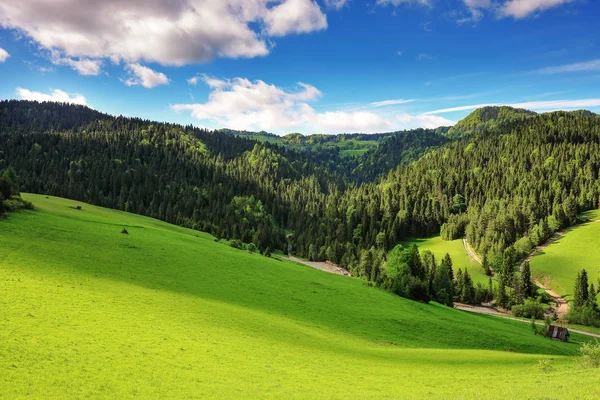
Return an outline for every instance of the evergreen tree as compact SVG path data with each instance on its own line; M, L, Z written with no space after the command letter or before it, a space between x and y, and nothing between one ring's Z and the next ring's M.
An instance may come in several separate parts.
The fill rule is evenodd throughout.
M452 306L454 294L454 289L453 284L449 277L447 266L443 263L435 269L435 273L433 279L433 291L435 300L440 303L445 305Z
M587 273L585 269L584 269L578 273L575 284L574 293L574 307L577 308L583 307L587 302L589 297L588 286L588 280Z
M531 274L530 264L527 260L523 265L520 278L521 288L523 292L523 295L527 298L531 297L535 297L535 286L532 281Z

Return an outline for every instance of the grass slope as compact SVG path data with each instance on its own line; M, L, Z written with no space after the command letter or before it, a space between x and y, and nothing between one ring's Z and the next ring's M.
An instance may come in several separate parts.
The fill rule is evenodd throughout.
M560 238L534 257L530 263L534 276L546 283L554 290L561 295L568 295L571 299L577 273L583 269L587 270L589 282L596 285L600 276L600 247L593 246L600 236L600 222L592 222L575 227L567 232Z
M401 243L404 247L416 244L419 248L420 253L426 250L431 251L439 264L447 252L453 261L453 268L455 273L459 268L463 270L467 269L472 278L475 283L479 282L483 284L487 287L489 283L489 277L485 275L484 270L481 265L471 258L466 251L463 244L462 239L450 241L442 240L441 235L429 238L415 238Z
M563 344L532 335L526 324L462 312L433 304L428 305L412 302L365 285L362 281L317 271L294 263L278 261L236 250L215 240L209 235L176 227L155 220L83 204L81 211L72 208L80 202L25 194L38 210L13 213L0 223L0 398L75 398L207 398L538 398L550 389L556 398L598 398L597 370L578 369L576 361L577 343ZM535 367L540 359L552 359L553 369L546 373ZM119 233L126 226L129 236ZM583 339L574 334L575 343Z

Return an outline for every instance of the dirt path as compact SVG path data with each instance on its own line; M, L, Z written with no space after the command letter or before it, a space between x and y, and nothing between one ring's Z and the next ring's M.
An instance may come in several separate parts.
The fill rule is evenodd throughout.
M562 231L557 232L547 241L541 245L536 247L523 261L519 266L519 270L521 271L525 263L531 261L533 257L543 251L549 246L558 240L571 230L577 227L590 223L595 223L600 222L600 220L592 220L580 225L576 225L569 227ZM555 310L559 318L563 318L569 311L570 307L567 301L557 293L535 278L533 283L548 293L553 299L556 305Z
M555 307L555 311L559 318L563 318L569 311L569 305L562 296L559 295L551 289L547 287L538 280L534 279L534 284L541 288L552 297L556 305ZM532 252L519 266L519 270L522 270L524 263L531 260L535 255L542 251L548 246L563 236L566 231L558 232L544 244L537 247ZM470 257L481 264L482 262L480 258L471 247L465 236L463 239L463 244Z
M463 240L463 244L465 249L471 258L473 259L480 264L482 264L482 260L481 259L472 248L468 242L466 236L461 240Z
M340 275L350 276L350 273L346 270L338 266L331 263L325 262L312 262L300 259L293 256L289 254L288 258L290 261L294 261L319 270Z
M503 313L489 307L481 306L475 306L459 303L455 303L454 308L463 311L493 316L497 317L516 321L524 323L532 323L528 321L510 316L509 314ZM570 332L572 332L596 338L600 338L600 334L596 334L570 328L567 326ZM537 321L535 325L545 326L544 322Z

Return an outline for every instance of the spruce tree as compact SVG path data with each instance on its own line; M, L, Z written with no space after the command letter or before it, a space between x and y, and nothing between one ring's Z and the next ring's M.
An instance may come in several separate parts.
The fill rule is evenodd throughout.
M589 297L588 286L588 280L587 273L584 268L579 274L578 272L577 278L575 283L574 294L574 307L577 308L583 307L587 302Z
M521 288L523 292L524 297L528 298L531 297L535 297L535 287L531 278L531 273L530 264L527 260L523 265L521 273Z
M453 281L455 280L453 269L453 264L450 256L449 253L446 253L446 254L442 260L442 265L444 265L447 269L449 276L450 280Z

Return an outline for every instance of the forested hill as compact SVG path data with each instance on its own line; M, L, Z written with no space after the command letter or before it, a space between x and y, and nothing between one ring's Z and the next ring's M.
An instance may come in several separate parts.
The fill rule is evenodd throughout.
M480 108L474 111L450 129L447 134L451 137L458 137L462 135L467 135L475 133L480 133L500 127L505 127L512 124L518 124L526 119L536 115L536 113L528 110L514 108L506 106L494 107L490 106Z
M20 176L21 190L63 196L153 217L213 233L218 236L255 243L262 251L268 247L286 249L289 239L296 254L312 259L328 259L348 267L356 274L386 286L390 278L382 268L386 252L407 236L425 236L441 232L445 238L456 238L466 234L471 244L497 267L511 264L519 255L544 240L556 229L574 223L577 212L598 207L600 192L600 117L588 112L558 112L501 120L453 140L430 131L397 133L364 154L355 165L320 159L313 151L299 151L269 143L262 143L224 133L121 117L97 116L78 107L20 102L0 102L0 170L10 164ZM48 115L44 122L31 124L22 115ZM485 110L477 115L504 115L502 110ZM57 107L61 110L73 110L74 116L49 111ZM285 230L292 234L287 240Z

